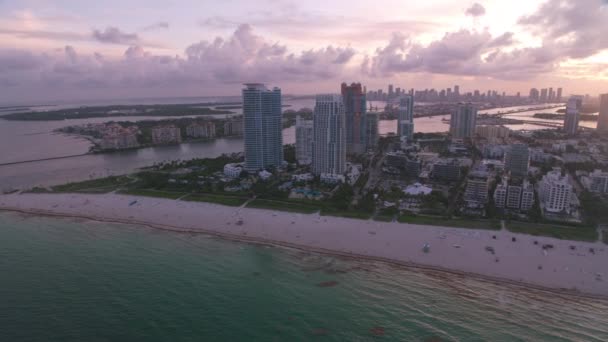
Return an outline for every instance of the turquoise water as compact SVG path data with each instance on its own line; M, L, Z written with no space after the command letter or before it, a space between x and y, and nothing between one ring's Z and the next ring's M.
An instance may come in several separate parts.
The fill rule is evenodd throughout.
M405 269L379 263L352 261L298 251L224 241L202 235L182 234L132 226L76 220L25 216L0 212L0 341L377 341L608 341L608 302L564 296L498 285L463 277Z

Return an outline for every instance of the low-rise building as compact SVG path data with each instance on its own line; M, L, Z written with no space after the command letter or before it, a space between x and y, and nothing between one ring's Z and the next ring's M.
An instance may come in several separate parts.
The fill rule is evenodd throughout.
M489 178L487 172L471 172L468 178L464 197L467 207L474 208L481 208L485 206L488 202L489 182Z
M556 168L546 174L539 183L539 195L542 208L548 212L553 213L557 213L564 212L569 213L571 210L570 203L573 192L573 187L569 182L568 177L562 175L560 168Z
M437 180L446 181L458 181L461 176L461 169L459 161L455 159L442 159L433 164L432 171L432 178Z
M344 175L329 173L322 173L320 176L320 181L326 183L331 184L344 183L345 181L345 177Z
M415 196L421 196L430 195L432 192L432 187L419 183L413 183L415 184L408 185L403 191L406 195Z
M608 193L608 172L604 172L600 170L596 170L589 174L589 191L596 193Z
M242 164L240 163L232 163L224 165L223 173L226 177L234 179L240 177L241 174L243 170Z
M314 175L311 173L304 173L306 174L301 174L293 175L292 177L293 181L300 182L308 182L314 180Z
M271 178L273 174L265 170L263 170L258 172L258 176L259 176L261 180L265 181Z

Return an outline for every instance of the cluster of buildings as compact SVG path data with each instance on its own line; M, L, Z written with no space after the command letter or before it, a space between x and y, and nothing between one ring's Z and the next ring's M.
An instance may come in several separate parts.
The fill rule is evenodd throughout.
M139 147L139 143L137 138L139 131L136 126L124 127L118 124L112 123L107 125L101 124L94 125L98 127L101 138L99 141L99 147L103 150L115 150L135 148Z
M537 88L531 88L529 94L529 99L530 99L536 102L547 103L554 103L562 101L562 88L558 88L554 91L552 87L548 88L543 88L539 91Z
M343 82L340 94L324 94L316 96L312 120L306 120L300 117L296 117L296 159L300 165L309 165L313 174L330 183L341 182L352 182L360 175L361 167L350 166L346 161L347 154L362 154L376 147L378 140L378 113L367 112L365 94L361 84L355 83L348 85ZM281 117L281 92L279 88L269 89L262 84L245 84L243 95L243 106L245 157L244 169L251 172L281 167L283 163L283 150Z

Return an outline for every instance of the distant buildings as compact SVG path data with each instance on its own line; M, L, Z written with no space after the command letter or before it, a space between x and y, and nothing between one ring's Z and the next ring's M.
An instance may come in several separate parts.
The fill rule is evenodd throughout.
M128 127L123 127L118 124L113 124L112 123L105 125L100 125L99 133L101 133L102 137L99 143L101 150L116 150L134 148L140 147L137 137L139 132L138 128L134 126Z
M600 106L598 122L597 126L597 130L603 132L607 132L608 130L608 94L604 94L600 95Z
M166 144L181 143L182 139L181 136L181 132L180 128L173 125L167 125L161 126L153 127L151 131L152 137L152 142L155 144Z
M397 133L400 138L402 142L413 141L414 123L414 97L411 95L405 95L400 98L399 102L398 113L398 122Z
M282 118L282 107L281 90L275 87L271 90L267 89L263 84L253 83L248 83L242 91L243 103L245 168L248 171L256 171L270 167L277 167L281 165L283 161Z
M551 213L570 212L570 202L573 191L572 185L569 182L567 176L562 176L560 168L556 168L545 175L539 183L539 195L542 208Z
M524 178L528 175L528 171L530 160L530 154L528 145L524 144L513 144L506 150L505 157L505 167L506 171L510 172L511 176L516 177Z
M491 140L504 139L509 137L511 130L507 127L495 125L483 125L481 126L477 126L475 130L477 136L479 136Z
M232 118L226 120L223 125L224 133L225 136L239 136L243 135L243 129L244 124L242 119L232 119Z
M473 104L468 103L466 104L459 104L458 108L452 113L450 123L450 133L452 137L456 139L470 138L474 137L476 124L477 114L477 110Z
M364 153L367 147L366 144L366 130L365 126L366 122L365 118L366 108L366 95L363 91L362 87L360 83L352 83L349 87L346 83L342 83L341 88L341 92L344 103L346 136L346 148L348 154L354 153L357 154Z
M214 138L216 134L216 128L214 123L210 121L200 123L198 122L193 123L186 127L186 136L192 138L198 139L199 138Z
M566 108L564 123L564 132L569 135L576 135L578 131L580 112L579 114L582 104L582 96L571 96L568 100Z
M299 164L304 165L309 165L312 161L313 137L314 137L313 126L313 121L302 119L299 115L296 118L296 124L295 128L296 132L296 159Z
M341 175L346 171L346 139L345 112L344 103L340 95L329 94L327 95L317 95L313 116L313 132L314 136L313 143L312 168L313 172L318 175L328 174ZM330 179L327 175L325 178Z

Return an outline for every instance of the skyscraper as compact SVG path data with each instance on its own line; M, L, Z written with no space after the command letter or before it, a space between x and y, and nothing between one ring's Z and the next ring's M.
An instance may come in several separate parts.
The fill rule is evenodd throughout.
M608 131L608 94L603 94L601 95L600 96L600 107L598 120L597 129L599 131L605 132Z
M556 97L556 102L561 102L562 98L562 88L560 87L561 88L557 88Z
M245 169L252 172L269 167L279 167L283 161L282 122L282 109L281 90L276 87L271 90L267 89L264 84L254 83L247 83L242 91L243 103Z
M477 114L477 110L472 103L462 104L461 102L456 110L452 113L450 123L450 133L452 136L452 138L460 139L465 138L470 138L474 136L475 132Z
M313 159L312 164L314 173L318 175L325 174L344 174L346 166L346 145L345 112L343 99L340 95L328 94L324 95L317 95L313 116Z
M570 135L576 135L578 131L579 119L579 112L582 106L582 96L571 96L568 100L566 108L564 123L564 132Z
M347 153L351 154L355 153L359 154L365 152L365 124L366 102L366 95L362 92L362 87L360 83L352 83L349 87L346 83L342 83L341 88L342 97L344 101L346 122L346 135Z
M530 159L529 147L525 144L512 144L506 152L505 157L505 170L510 172L512 177L516 177L525 178L528 174L529 165Z
M312 161L313 133L313 120L304 120L298 115L296 118L296 124L295 128L296 132L296 159L299 164L310 164Z
M548 90L546 88L542 88L544 89L541 89L540 97L540 101L542 102L546 102L547 100Z
M529 94L529 99L534 101L538 101L539 99L539 93L538 89L534 88L531 88Z
M394 85L390 84L388 86L388 94L389 100L392 96L393 98L394 93L393 92L393 86Z
M414 123L413 119L414 103L414 97L411 95L405 95L400 98L398 112L398 125L397 130L398 135L402 141L410 141L413 139Z
M366 130L365 135L365 143L367 151L374 150L377 146L378 141L379 137L379 129L378 125L379 121L379 114L374 112L367 112L365 115L365 122L366 120L365 127Z

